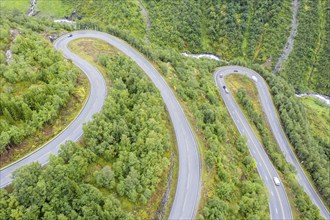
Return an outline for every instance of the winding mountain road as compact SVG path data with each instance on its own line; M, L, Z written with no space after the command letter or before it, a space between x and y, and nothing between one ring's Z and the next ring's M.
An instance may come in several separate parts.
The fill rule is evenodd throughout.
M32 162L37 161L43 165L47 163L50 154L57 154L61 144L68 140L77 140L83 135L82 124L92 119L92 115L101 110L106 96L106 85L104 79L97 69L81 58L69 50L67 46L70 41L80 38L97 38L105 41L117 48L127 55L141 67L159 90L169 113L175 131L178 148L179 158L179 171L176 192L170 214L168 219L192 219L195 217L199 202L201 185L200 162L197 143L187 119L174 94L166 82L157 71L140 53L124 42L113 36L101 32L91 31L72 32L73 37L64 36L60 37L55 43L55 48L62 51L65 57L72 60L89 78L91 86L91 91L90 96L84 108L80 114L67 129L45 146L27 157L11 165L0 170L0 187L4 187L10 184L12 180L11 175L13 171L22 166Z
M8 185L12 182L11 175L13 171L20 167L28 164L32 162L37 161L44 166L48 161L48 159L51 154L57 155L60 148L60 145L64 143L69 140L77 141L83 135L82 125L92 119L92 115L97 112L101 111L107 93L105 81L100 72L94 67L84 60L79 57L73 53L71 53L67 47L67 45L72 39L66 37L68 36L63 36L56 41L54 45L57 50L62 50L67 59L71 59L73 63L81 69L85 73L88 78L90 82L90 94L86 103L81 112L71 124L57 136L40 149L20 160L15 163L0 169L0 187L2 188Z
M159 90L172 120L178 146L179 158L179 170L178 181L175 196L169 217L169 219L194 219L198 206L201 186L200 161L197 143L187 119L174 94L166 82L157 71L141 54L124 42L115 37L101 32L91 31L80 31L78 32L73 32L73 37L63 36L56 41L54 45L57 50L61 50L66 58L71 60L77 66L86 74L90 81L91 89L90 95L82 111L76 119L60 134L42 148L30 155L15 163L0 170L0 187L4 187L11 183L11 175L13 171L22 166L32 162L37 161L43 165L47 163L50 154L57 154L61 144L65 143L68 140L76 141L83 135L82 124L92 119L92 115L97 112L101 111L106 95L106 84L100 72L86 61L82 59L68 49L67 45L71 41L80 38L95 38L103 40L107 42L120 50L137 63L149 77ZM225 84L223 76L236 72L240 74L244 74L250 77L254 76L259 80L256 84L260 96L261 102L274 135L288 162L294 165L298 172L297 176L298 180L315 205L319 207L321 213L326 219L330 219L329 213L303 172L288 142L282 129L265 82L256 72L239 66L228 66L218 69L214 76L217 85L229 112L241 134L248 138L248 144L251 154L257 160L257 169L265 184L269 188L270 198L269 205L272 219L292 219L292 214L290 205L285 191L282 185L278 186L274 184L273 177L279 177L275 169L271 163L267 155L235 101L231 93L227 94L223 88Z
M253 132L249 124L231 94L227 94L223 88L225 84L224 79L225 76L233 73L243 74L251 78L255 76L257 80L256 85L261 103L263 109L265 113L273 134L278 144L286 159L290 164L294 165L297 171L297 180L311 199L314 204L318 207L322 216L326 219L330 219L329 212L317 193L308 180L292 150L284 132L278 119L274 105L266 83L260 75L254 71L240 66L226 66L218 69L214 75L214 78L228 110L236 125L241 134L246 136L248 139L248 144L251 154L257 160L257 168L259 173L270 192L270 200L269 205L272 219L287 219L292 218L290 205L283 186L274 186L273 177L278 176L265 151ZM222 78L219 77L221 73Z

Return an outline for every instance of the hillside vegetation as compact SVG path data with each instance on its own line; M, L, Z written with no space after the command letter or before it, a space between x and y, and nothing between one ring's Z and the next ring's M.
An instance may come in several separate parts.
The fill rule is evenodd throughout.
M226 82L230 91L234 96L236 101L239 105L258 137L269 157L280 175L282 183L285 187L289 200L293 201L294 206L291 203L291 208L293 212L293 218L306 219L321 219L317 208L313 204L306 194L296 178L294 169L292 165L286 162L285 157L281 151L273 135L264 113L260 104L259 95L256 87L251 79L243 75L233 74L226 77Z
M127 31L127 33L137 38L141 39L145 39L145 20L140 8L138 1L132 0L119 0L121 1L113 0L99 0L95 1L83 0L52 0L50 4L45 0L37 1L37 7L40 11L40 16L50 16L54 18L62 18L66 16L70 16L74 9L81 16L85 27L91 29L95 28L94 23L101 23L106 24L119 29Z
M283 36L287 36L290 31L292 12L291 1L259 1L255 0L251 1L246 0L242 1L191 1L187 0L181 1L153 1L145 0L143 3L148 11L151 22L150 39L150 44L165 47L170 47L178 50L182 52L192 52L196 53L205 52L215 53L228 60L238 57L262 63L267 62L269 68L275 64L281 52L286 40ZM76 10L82 17L83 28L97 28L97 25L109 25L113 28L120 29L133 37L141 40L145 38L145 20L141 10L137 1L132 0L116 1L107 1L103 0L97 1L77 0L79 1L65 0L55 0L66 9L52 9L55 11L62 11L58 16L65 16L69 9ZM46 14L52 15L57 13L48 8ZM42 0L38 7L44 4Z
M151 21L150 35L149 39L152 46L171 47L181 52L202 53L214 53L226 60L238 59L263 64L268 71L273 69L281 53L291 29L292 11L292 1L250 0L236 1L230 0L222 1L218 0L195 1L183 0L185 1L162 0L156 1L144 0L143 3L147 10ZM283 65L283 70L280 75L288 79L297 92L303 92L307 90L311 90L330 95L330 89L329 80L330 76L329 70L329 38L329 7L330 2L325 0L301 0L299 4L298 17L298 30L295 40L293 50L288 59ZM63 7L52 11L63 11L62 16L68 15L69 9L78 11L84 17L79 28L98 29L102 26L106 26L123 31L136 39L145 39L145 20L137 1L132 0L118 1L56 0ZM51 11L46 14L55 14ZM47 11L53 10L48 7Z
M185 58L178 52L206 52L218 54L224 59L248 66L263 74L269 84L285 130L298 156L312 176L318 189L329 204L329 185L327 165L329 161L323 148L315 141L310 133L303 108L294 96L294 90L283 79L269 74L275 64L289 35L292 15L291 1L251 0L199 1L143 0L151 20L150 43L145 43L145 22L137 1L130 0L118 1L60 0L67 8L76 9L84 18L77 22L77 29L93 29L108 32L125 40L150 59L163 75L177 96L198 138L203 166L203 188L198 215L199 219L269 219L267 193L243 138L238 133L214 84L213 74L218 62ZM112 86L103 111L84 127L84 142L80 144L67 143L59 157L53 157L45 170L36 164L20 170L16 172L12 192L0 191L1 217L10 215L55 218L92 218L97 216L114 219L150 218L154 213L153 209L146 212L143 208L154 202L153 198L168 169L171 145L166 116L159 94L135 64L126 57L101 55L96 59L112 81ZM298 71L291 69L304 55L304 44L309 52L305 55L311 57L309 51L319 51L315 57L315 67L310 87L325 89L319 83L326 83L327 73L321 62L327 62L329 46L325 43L330 31L320 28L325 34L316 40L317 34L298 32L293 53L285 65L281 75L294 85L297 91L304 91L308 86L307 81L294 80L306 73L301 68L314 65L303 57ZM323 1L302 0L300 7L299 23L303 30L314 30L319 34L319 29L315 29L315 19L322 14L320 5ZM301 206L300 216L313 217L319 214L296 183L291 189L298 192L294 204ZM279 155L274 161L279 162L278 168L284 171L290 168ZM34 22L30 29L37 31L40 25ZM323 10L324 20L329 10ZM324 27L328 27L328 23L324 22Z
M57 117L60 109L66 105L69 99L75 90L77 77L79 71L69 62L64 61L63 57L60 53L56 52L52 45L43 37L38 34L38 32L47 32L50 26L54 30L61 30L61 26L44 22L38 22L34 19L29 20L24 16L17 12L9 14L3 12L1 17L0 54L0 155L13 145L19 143L26 137L32 134L46 124L51 124ZM11 57L7 59L6 54Z
M12 0L3 0L1 1L0 2L0 9L1 11L10 10L17 10L21 12L22 13L27 13L30 5L30 1L28 0L20 0L16 1Z
M293 50L288 59L284 64L284 70L279 74L288 79L288 82L294 86L296 92L301 93L307 90L313 90L326 95L330 95L330 52L330 14L329 10L330 6L330 1L326 0L301 0L299 5L298 20L298 31L296 36Z
M288 35L291 18L291 5L290 1L260 1L254 0L250 1L246 0L240 1L191 1L187 0L181 1L163 1L165 0L155 1L145 0L146 6L152 21L151 30L151 41L159 45L163 46L175 48L183 52L187 51L195 53L206 52L215 53L228 60L236 57L240 57L262 63L269 59L276 61L287 38L282 37Z
M284 79L274 76L258 65L249 65L264 77L270 88L270 91L273 97L273 101L275 106L278 110L283 128L295 152L298 159L302 162L302 166L309 172L318 190L329 206L330 202L330 182L329 178L330 166L330 161L327 155L327 148L316 139L313 138L313 131L310 127L304 107L298 98L295 96L293 87L286 83Z
M328 158L329 161L330 159L330 139L328 135L330 132L330 107L326 105L319 100L312 97L303 97L301 101L304 107L305 107L305 111L307 116L307 119L310 125L311 133L312 134L314 139L318 141L319 145L321 145L322 146L324 151Z
M99 219L146 219L153 215L156 210L149 211L143 208L150 200L159 186L161 178L166 176L169 165L170 152L173 148L171 132L168 126L167 115L159 93L136 64L127 57L115 53L111 55L101 55L97 57L98 62L104 72L112 81L105 104L102 111L94 116L92 121L85 124L83 142L79 144L69 142L62 146L59 156L51 156L49 164L43 169L40 164L34 163L15 171L11 194L0 189L0 219L20 218L39 219ZM160 199L153 201L150 206L156 209Z

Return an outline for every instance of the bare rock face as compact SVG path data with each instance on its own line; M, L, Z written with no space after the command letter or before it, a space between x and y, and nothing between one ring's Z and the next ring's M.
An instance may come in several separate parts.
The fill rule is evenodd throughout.
M69 16L65 16L64 19L57 19L57 22L61 22L64 21L69 22L73 22L77 20L75 19L81 20L83 17L82 16L78 14L76 10L74 10L74 12L73 10Z
M19 30L15 29L11 29L10 32L12 39L12 41L15 41L16 37L20 34Z
M298 22L298 14L299 4L298 0L293 0L293 10L292 27L290 35L288 38L284 48L283 49L282 54L279 59L273 71L274 75L275 74L280 71L281 71L282 63L286 60L293 49L294 42L294 38L297 32Z
M12 56L12 54L11 50L7 50L6 53L6 63L9 64L11 60Z
M52 42L54 41L59 37L58 34L53 34L47 38Z
M14 42L19 34L20 34L22 33L18 30L16 29L12 29L10 30L11 38L11 42ZM11 61L12 56L12 52L9 48L6 52L6 62L8 65Z
M29 16L33 16L34 14L35 9L36 5L36 0L31 0L31 6L29 10L27 15Z

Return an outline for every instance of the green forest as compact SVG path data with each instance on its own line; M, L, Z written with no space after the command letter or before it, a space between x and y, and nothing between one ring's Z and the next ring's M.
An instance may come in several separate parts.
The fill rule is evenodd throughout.
M317 138L313 138L313 130L310 130L310 123L307 119L306 111L301 102L294 94L294 88L283 79L275 76L266 71L265 69L256 65L250 65L254 69L264 77L270 88L274 103L279 112L279 114L284 130L294 149L299 160L304 162L302 164L312 177L316 186L328 205L330 204L330 191L328 175L330 164L330 160L328 156L328 151L329 147L326 143L321 141Z
M310 127L311 131L311 135L312 133L314 139L319 142L319 145L323 146L324 151L330 161L330 140L328 136L330 132L330 121L329 106L328 106L319 100L313 97L303 97L302 99L302 103L305 109L306 114Z
M221 1L191 1L187 0L181 1L154 1L144 0L143 3L148 12L151 21L150 36L150 44L154 47L169 47L181 52L202 53L213 53L225 60L240 59L261 64L268 70L272 70L278 60L286 41L291 29L292 11L292 1L273 1L267 0L261 1L253 0L235 1L231 0ZM326 0L300 0L298 15L298 31L296 36L293 50L288 59L283 65L280 75L287 79L294 87L296 92L314 91L329 95L330 91L329 79L330 75L328 71L329 67L329 12L330 2ZM146 35L145 20L137 1L130 0L109 2L104 0L92 1L81 0L77 1L67 0L56 0L57 4L62 6L54 13L64 17L70 14L70 8L77 11L83 16L81 28L88 28L97 29L108 25L123 32L127 35L139 40L144 40ZM41 12L41 17L53 13L48 9L46 13Z
M278 75L271 74L291 31L292 1L222 0L143 1L152 25L146 42L146 19L137 1L129 0L118 1L96 0L56 0L58 7L50 8L41 0L37 5L38 14L33 17L27 17L17 10L6 12L1 11L0 38L0 155L45 126L50 125L58 118L60 110L67 106L71 97L76 95L77 79L80 71L53 48L47 37L55 33L61 35L76 29L93 29L113 34L134 47L153 63L173 90L185 112L198 141L203 173L201 199L197 219L269 219L268 199L269 195L256 169L256 162L250 155L245 139L240 136L222 100L213 78L214 70L225 63L202 59L183 58L180 52L213 54L230 63L248 67L258 72L266 79L285 132L297 156L309 174L326 203L330 205L329 169L330 165L329 142L324 138L318 138L318 132L311 119L314 109L302 104L294 94L312 90L330 96L330 14L330 0L299 0L298 29L293 49ZM135 63L120 53L113 54L101 53L93 60L108 82L108 95L102 111L94 116L92 121L84 125L83 141L77 143L69 142L62 146L59 156L52 156L48 165L43 168L37 162L15 171L13 184L5 189L0 189L0 219L144 219L152 217L160 204L170 167L172 153L176 152L171 124L159 92ZM260 135L263 144L274 165L284 175L285 187L290 193L290 202L298 219L320 219L319 212L296 180L293 167L289 166L273 140L262 115L251 105L253 101L244 90L239 90L236 97ZM75 9L82 17L75 26L67 26L52 22L53 18L68 16ZM12 52L11 60L7 62L6 54L9 48Z
M107 77L113 80L102 112L93 116L94 120L84 125L84 138L81 144L69 142L62 146L59 156L52 156L48 165L43 169L37 162L16 171L14 175L14 180L11 193L1 189L0 203L1 205L0 218L5 219L70 219L78 218L89 219L136 219L132 212L132 209L138 210L137 204L146 204L156 190L162 177L170 164L169 153L172 149L171 132L167 126L168 121L164 105L161 100L160 95L134 62L122 55L111 57L104 55L99 57L99 63L106 69ZM135 204L134 208L131 204Z
M260 141L263 145L272 162L280 173L282 182L286 185L287 193L290 200L294 200L294 209L297 209L298 216L293 216L293 218L308 219L321 219L317 209L308 198L308 196L300 186L295 176L294 167L286 162L284 156L281 151L277 146L277 143L271 133L270 127L267 122L265 114L261 108L257 90L252 80L243 75L232 74L232 75L226 77L226 82L228 83L228 87L234 94L236 101L240 106L244 113L250 121L250 123L257 132Z
M80 72L69 62L65 62L61 54L56 52L52 45L49 41L39 35L38 32L46 31L48 23L44 22L39 22L35 19L30 21L19 13L14 12L11 14L2 13L1 19L0 50L1 50L0 57L0 154L1 154L16 144L20 143L23 139L40 129L46 124L50 124L57 118L59 110L66 105L75 88L77 76ZM7 60L6 54L9 49L11 52L11 58ZM63 27L53 25L53 31L59 30Z
M298 16L298 32L295 38L294 48L287 61L284 65L284 70L279 74L284 76L295 89L299 93L305 92L307 90L316 91L329 96L330 94L330 74L329 70L330 66L329 43L330 38L329 27L330 18L329 13L330 1L320 0L302 0L299 5L300 6Z
M201 52L214 53L226 60L232 59L236 57L240 57L262 63L271 58L275 63L280 54L286 40L282 36L288 34L291 17L291 6L289 1L227 1L191 1L187 0L183 1L150 1L146 0L145 2L151 18L151 42L164 46L174 48L184 52L200 53Z
M144 0L143 3L148 12L151 21L150 36L150 44L154 47L169 47L181 52L202 53L213 53L225 60L240 59L261 64L268 70L273 69L281 53L286 41L291 29L292 11L292 1L273 1L267 0L261 1L253 0L235 1L231 0L221 1L191 1L187 0L181 1L154 1ZM284 64L280 75L287 79L294 87L296 92L314 91L329 95L330 91L329 79L330 75L328 71L329 67L329 12L330 2L326 0L300 0L298 15L298 31L296 36L293 50L288 59ZM65 12L61 11L62 16L70 14L68 8L76 9L84 17L81 21L84 25L80 27L96 29L109 25L113 28L121 30L126 34L138 40L144 40L146 35L145 20L137 1L126 0L122 1L91 1L81 0L77 1L67 0L58 0Z

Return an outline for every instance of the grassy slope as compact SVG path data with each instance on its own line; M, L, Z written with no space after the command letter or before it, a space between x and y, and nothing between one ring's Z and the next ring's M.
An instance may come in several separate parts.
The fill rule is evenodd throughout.
M283 70L279 74L287 79L290 84L294 86L295 90L299 93L309 90L313 90L328 95L330 94L329 86L329 69L330 63L328 58L329 56L329 42L330 36L329 31L329 1L321 0L301 0L299 4L298 19L298 31L296 36L293 50L288 59L283 66Z
M47 17L58 18L62 18L65 16L70 16L71 12L76 10L78 14L82 16L82 22L90 23L88 22L96 23L100 22L100 23L123 30L124 30L131 35L139 39L144 39L146 34L145 31L145 18L143 14L140 9L138 1L132 0L114 1L110 2L107 0L92 1L80 0L54 0L50 1L44 0L38 0L37 3L36 11L41 12L37 15L40 17L46 16ZM92 27L88 26L89 30Z
M64 16L68 16L73 10L71 4L66 4L62 2L64 1L58 0L37 0L37 4L36 11L40 11L40 14L43 15L52 17L57 18L63 18Z
M260 1L206 1L201 2L197 1L145 1L152 22L151 35L151 42L164 46L168 46L180 50L181 52L188 51L196 53L205 52L215 53L221 56L225 59L231 59L239 56L245 59L251 59L261 63L270 58L274 60L278 57L286 40L283 36L289 35L291 16L291 5L290 1L261 3Z
M97 59L100 55L105 54L112 56L122 55L122 53L115 48L103 41L94 39L79 39L74 41L69 44L70 49L88 61L93 65L97 67L105 77L109 88L111 87L111 80L114 80L106 76L106 69L100 65L97 61ZM120 200L122 206L126 211L134 213L134 216L138 219L145 219L150 217L154 215L160 204L163 195L166 189L167 179L169 171L170 170L166 169L158 186L156 191L146 205L133 203L128 200L123 198ZM98 161L98 162L90 167L90 173L92 174L98 166L108 164L102 164L102 161ZM176 146L174 135L172 128L168 122L167 127L169 131L172 130L172 135L171 139L172 141L171 146ZM171 157L170 152L166 152L166 157L170 159ZM173 186L176 184L172 182ZM104 190L103 193L107 193Z
M24 13L26 13L27 12L30 5L30 0L1 0L0 3L0 9L10 10L11 9L16 9Z
M301 101L305 108L307 114L307 118L309 122L311 130L311 132L314 138L319 141L322 142L323 149L327 152L328 158L330 158L330 140L329 136L330 130L330 107L325 105L320 101L315 98L311 97L302 97Z
M325 137L330 133L330 116L329 107L327 106L317 99L312 97L304 97L301 99L307 111L308 117L308 119L310 123L313 134Z

